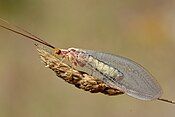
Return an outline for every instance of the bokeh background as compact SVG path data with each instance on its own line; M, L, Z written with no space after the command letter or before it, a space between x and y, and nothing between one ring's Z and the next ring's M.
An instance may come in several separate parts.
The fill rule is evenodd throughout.
M163 97L170 99L175 100L175 29L175 1L173 0L114 0L0 0L0 17L1 17L28 30L56 46L60 48L76 47L79 48L96 50L125 56L131 58L146 67L156 78L161 85L164 92ZM58 78L52 71L44 67L39 58L36 49L31 41L0 28L0 117L100 117L119 117L123 116L128 117L168 117L175 117L175 106L173 105L158 101L143 101L135 99L125 95L109 97L102 94L93 94L80 90Z

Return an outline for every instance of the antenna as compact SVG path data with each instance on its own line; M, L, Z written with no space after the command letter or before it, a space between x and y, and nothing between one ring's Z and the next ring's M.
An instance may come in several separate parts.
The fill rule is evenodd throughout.
M5 20L1 18L0 19L1 21L9 25L10 26L12 26L20 30L22 30L20 31L18 31L14 29L0 24L0 28L1 27L5 29L20 35L26 37L27 37L27 38L40 43L52 48L54 49L56 48L52 45L48 43L42 39L29 32L22 28L18 26L12 24ZM22 33L22 32L23 31L24 32L28 34L26 34Z
M168 103L175 104L175 101L171 101L166 99L158 98L158 100L163 101Z

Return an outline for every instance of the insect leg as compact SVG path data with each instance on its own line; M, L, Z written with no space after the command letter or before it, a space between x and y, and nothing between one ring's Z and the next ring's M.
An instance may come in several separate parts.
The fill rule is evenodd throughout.
M168 100L166 99L158 98L158 100L163 101L168 103L175 104L175 101Z

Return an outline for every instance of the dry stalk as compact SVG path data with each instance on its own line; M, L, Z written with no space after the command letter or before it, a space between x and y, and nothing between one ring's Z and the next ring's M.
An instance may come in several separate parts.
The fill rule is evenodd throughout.
M43 63L45 64L45 66L49 68L55 72L57 76L69 83L75 85L75 87L79 88L80 89L84 89L82 90L88 91L92 93L96 93L100 92L107 95L116 95L123 94L123 92L122 92L117 89L111 87L105 84L105 83L98 79L91 76L84 72L73 69L68 65L64 63L60 62L60 60L53 54L42 48L38 46L37 45L37 50Z

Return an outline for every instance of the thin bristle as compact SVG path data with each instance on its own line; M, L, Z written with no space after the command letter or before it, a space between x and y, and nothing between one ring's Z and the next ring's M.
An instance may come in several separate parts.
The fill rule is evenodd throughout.
M30 35L27 35L21 32L9 27L2 25L0 25L0 27L1 27L8 30L20 35L21 35L35 41L43 44L54 49L56 48L42 39L36 36L22 28L18 26L11 24L7 21L1 18L0 19L1 21L9 25L10 26L12 26Z
M175 101L168 100L166 99L158 98L158 100L163 101L168 103L175 104Z
M44 40L36 36L30 32L29 32L26 30L18 26L8 22L9 21L3 20L5 19L0 18L1 21L5 23L18 29L23 31L28 34L36 38L41 41L42 41Z

